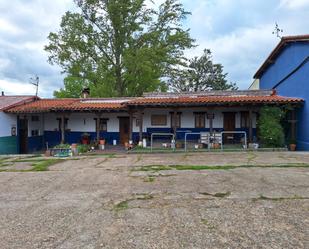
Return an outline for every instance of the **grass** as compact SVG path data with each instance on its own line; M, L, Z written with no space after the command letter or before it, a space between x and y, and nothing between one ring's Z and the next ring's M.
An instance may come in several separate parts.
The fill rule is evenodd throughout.
M301 163L292 163L290 164L284 164L262 165L249 165L251 164L243 165L150 165L146 166L136 167L132 170L137 171L149 171L156 172L166 170L230 170L240 168L308 168L309 164Z
M226 192L221 192L213 194L212 194L205 192L199 193L201 194L215 197L219 198L223 198L228 196L232 194L231 193L230 191Z
M214 225L210 224L210 223L207 219L203 218L202 217L201 222L205 225L210 229L214 229L216 227Z
M122 211L128 209L129 207L129 203L128 205L129 200L124 200L126 201L122 201L118 203L115 205L114 204L113 210L119 212L117 211Z
M155 181L155 177L153 176L149 176L145 178L144 177L144 182L154 182Z
M145 194L137 194L131 198L120 202L116 204L113 206L113 210L117 212L122 211L123 211L129 208L129 202L136 200L149 200L154 198L153 195L147 193Z
M254 198L252 199L253 201L264 200L276 201L291 200L300 200L309 199L308 197L303 197L295 195L290 197L269 197L262 195L261 194L258 198Z
M23 162L30 163L31 169L27 169L23 170L24 169L19 170L11 169L1 169L0 172L25 172L48 171L49 166L54 165L58 163L65 161L61 159L16 159L9 162L15 164L16 163ZM0 164L0 166L6 166L8 165L2 164Z

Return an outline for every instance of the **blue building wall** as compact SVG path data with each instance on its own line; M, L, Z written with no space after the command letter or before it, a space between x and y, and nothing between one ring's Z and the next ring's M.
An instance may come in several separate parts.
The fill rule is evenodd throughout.
M307 62L288 78L276 87L275 86L303 62L309 55L309 43L298 42L296 43L291 43L285 47L272 65L267 68L260 78L260 89L271 89L275 87L279 95L294 97L299 97L305 99L305 104L298 112L297 139L297 146L298 150L309 150L309 131L308 127L309 123L309 108L308 104L309 98L309 62Z

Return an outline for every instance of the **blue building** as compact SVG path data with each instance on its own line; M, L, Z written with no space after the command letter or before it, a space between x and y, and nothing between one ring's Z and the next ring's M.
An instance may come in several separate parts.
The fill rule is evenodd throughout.
M275 89L279 95L293 97L299 97L305 100L303 107L298 110L297 113L292 112L290 120L291 123L295 122L295 129L293 132L293 125L292 125L290 137L296 137L298 150L309 150L309 107L308 103L309 99L309 35L303 35L299 36L291 36L283 37L279 43L271 53L266 60L258 70L254 76L255 80L254 85L256 86L257 82L259 82L259 89Z

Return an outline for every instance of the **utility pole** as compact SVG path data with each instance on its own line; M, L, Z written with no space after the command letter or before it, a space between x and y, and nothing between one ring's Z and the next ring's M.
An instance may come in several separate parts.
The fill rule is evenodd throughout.
M35 76L30 78L30 84L34 85L36 88L36 92L35 96L38 97L38 93L39 83L39 78L36 74Z

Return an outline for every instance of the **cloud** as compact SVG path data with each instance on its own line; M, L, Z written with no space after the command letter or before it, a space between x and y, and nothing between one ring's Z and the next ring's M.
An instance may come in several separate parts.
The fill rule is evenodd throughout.
M60 69L56 66L52 66L47 63L47 55L43 49L47 42L47 37L50 31L57 31L61 18L65 11L73 8L72 0L59 0L49 1L31 0L27 1L19 0L12 0L1 3L0 8L1 15L0 22L0 90L14 93L13 90L16 90L15 94L21 93L26 94L29 90L29 94L33 94L29 87L29 78L35 74L39 75L41 79L41 95L47 97L51 97L54 90L60 88L63 84L63 76ZM25 87L21 87L23 84Z
M249 87L255 72L279 41L272 33L276 21L284 31L284 35L291 35L308 33L309 20L307 16L309 8L309 0L268 0L267 2L258 0L181 0L187 10L193 12L183 24L190 30L192 36L200 46L185 53L189 56L200 56L204 48L210 48L213 53L214 61L223 65L230 81L235 82L243 89ZM49 32L58 30L61 17L67 10L75 10L73 0L55 0L51 1L31 0L12 0L0 2L0 89L13 94L22 93L34 94L34 89L29 83L29 78L35 74L40 76L40 96L51 97L54 90L58 89L63 86L63 76L59 67L48 65L47 56L43 49L44 45L48 43L47 38ZM158 5L165 0L146 1L147 6Z
M223 64L229 80L236 83L242 89L248 88L251 84L253 75L279 41L277 37L272 34L276 21L283 30L285 35L305 34L308 30L309 20L307 17L308 10L300 9L292 11L287 7L298 6L307 6L309 2L300 0L286 1L284 9L281 1L269 0L266 5L263 1L253 0L255 1L239 0L230 1L228 0L185 0L184 5L193 13L186 22L186 26L191 29L191 34L197 41L198 47L186 54L192 56L198 56L202 54L203 49L208 48L213 52L214 62Z
M307 0L281 0L280 3L279 7L284 8L295 10L297 9L309 7L309 1Z

